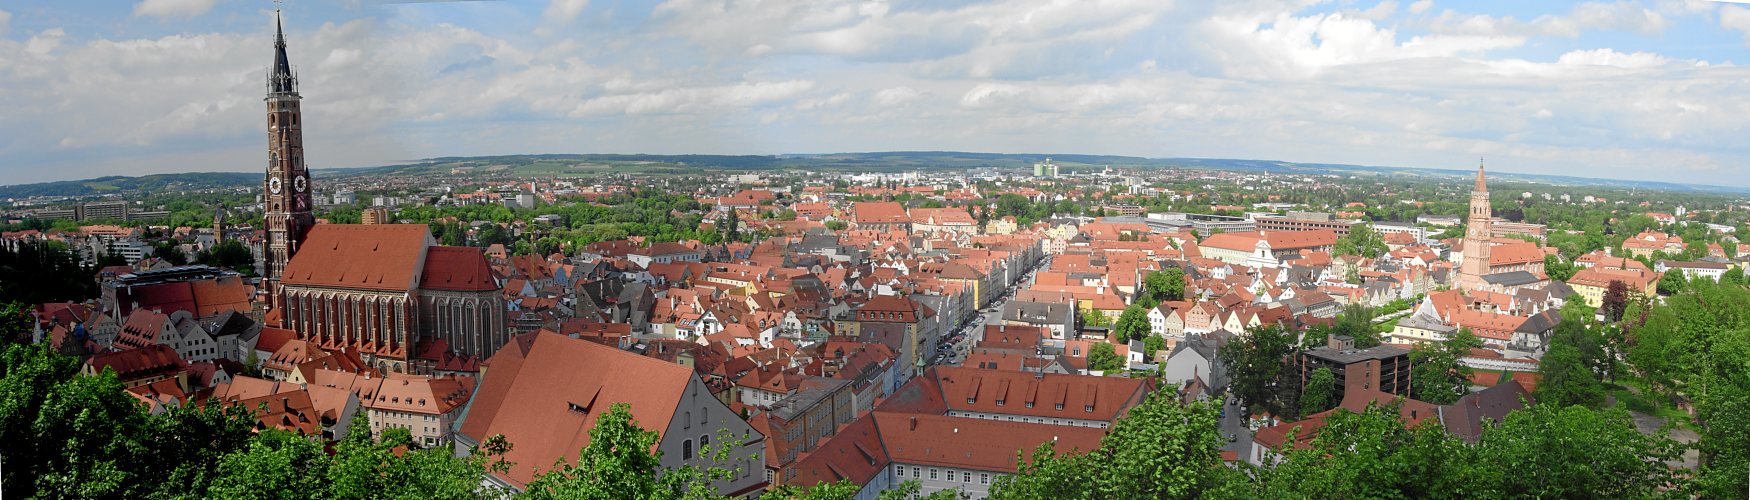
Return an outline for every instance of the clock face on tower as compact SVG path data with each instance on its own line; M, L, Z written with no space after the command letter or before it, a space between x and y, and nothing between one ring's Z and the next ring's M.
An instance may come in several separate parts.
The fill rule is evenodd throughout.
M280 178L276 176L269 179L269 189L271 193L276 194L280 193L282 190L282 182Z
M302 193L306 191L308 182L306 177L300 174L294 177L293 185L295 192Z

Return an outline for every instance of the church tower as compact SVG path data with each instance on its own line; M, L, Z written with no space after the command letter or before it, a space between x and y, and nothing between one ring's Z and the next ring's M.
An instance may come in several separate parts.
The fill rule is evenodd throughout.
M1492 209L1490 205L1490 197L1486 186L1483 165L1479 163L1474 187L1471 193L1466 234L1463 241L1463 258L1460 269L1461 288L1472 289L1479 287L1483 284L1482 276L1489 274L1490 266L1492 230Z
M266 105L268 114L268 162L264 182L265 223L267 230L263 253L265 285L269 294L275 297L274 307L278 308L278 285L286 265L297 251L315 221L311 213L311 188L309 175L305 167L301 136L300 96L297 90L297 78L288 61L285 38L276 11L276 29L274 62L268 73Z

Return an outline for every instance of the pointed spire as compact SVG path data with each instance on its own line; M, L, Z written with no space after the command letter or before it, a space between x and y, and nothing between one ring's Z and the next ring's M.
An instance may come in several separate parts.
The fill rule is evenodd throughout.
M291 69L286 51L286 44L280 14L276 9L275 59L269 74L268 83L270 94L296 94L296 78Z
M1483 160L1479 157L1479 166L1477 172L1474 191L1479 192L1486 192L1485 178Z

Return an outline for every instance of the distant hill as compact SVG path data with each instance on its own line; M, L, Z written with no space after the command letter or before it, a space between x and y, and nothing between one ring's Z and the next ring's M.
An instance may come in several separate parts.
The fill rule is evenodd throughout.
M1250 172L1408 176L1454 176L1463 179L1472 174L1471 170L1285 162L1268 160L1193 158L1153 158L1107 155L1053 154L1016 154L934 151L895 151L818 154L750 155L563 154L545 154L431 158L396 165L317 170L318 179L325 176L446 174L457 169L504 173L520 176L578 175L604 172L678 174L706 171L744 171L798 169L821 171L862 171L883 172L994 167L1025 168L1049 158L1068 173L1112 166L1136 168L1180 168ZM65 181L0 187L0 199L39 196L88 196L132 190L167 190L257 186L262 181L259 173L214 172L147 175L140 177L113 176L77 181ZM1545 184L1693 192L1750 193L1750 187L1722 186L1589 178L1574 176L1490 172L1492 178Z
M228 188L258 185L262 182L262 173L224 172L190 172L191 173L155 174L137 177L111 176L83 180L0 186L0 198L22 198L36 196L58 196L81 197L133 191L159 191Z

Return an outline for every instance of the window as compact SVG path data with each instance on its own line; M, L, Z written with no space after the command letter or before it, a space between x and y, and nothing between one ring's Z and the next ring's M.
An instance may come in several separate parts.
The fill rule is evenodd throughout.
M905 468L899 465L895 465L895 471L896 476L901 477L905 477Z
M990 473L980 473L980 484L985 485L990 484Z
M683 420L683 428L690 428L691 422L692 424L690 412L685 412Z
M690 440L683 440L682 453L683 460L691 460L693 455L692 441Z
M938 480L938 468L931 468L929 471L929 480Z
M921 477L920 468L914 465L911 469L911 477Z
M962 472L962 476L963 482L968 483L972 483L972 474L969 472Z
M703 453L705 449L709 444L709 434L705 434L700 436L699 443L699 447Z

